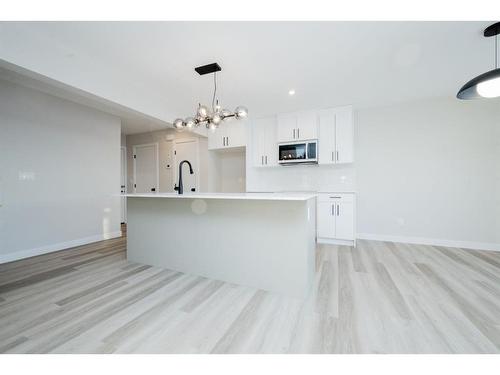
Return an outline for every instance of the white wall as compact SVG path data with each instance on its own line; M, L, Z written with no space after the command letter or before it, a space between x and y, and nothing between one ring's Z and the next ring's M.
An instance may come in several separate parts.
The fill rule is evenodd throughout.
M0 164L0 262L4 262L120 235L120 122L119 118L27 88L0 80L0 149L2 153Z
M428 100L381 108L365 109L357 112L356 164L358 191L358 231L361 237L390 239L413 242L500 249L500 205L500 106L498 101L461 101L451 98Z
M246 192L246 156L245 148L233 150L215 151L208 151L210 161L208 165L209 181L210 191L216 192L231 193Z

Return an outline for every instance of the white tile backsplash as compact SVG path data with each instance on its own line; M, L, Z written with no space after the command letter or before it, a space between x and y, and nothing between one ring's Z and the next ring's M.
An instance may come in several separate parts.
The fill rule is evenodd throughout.
M257 192L264 191L335 191L339 192L356 190L356 181L355 168L351 165L296 165L292 166L281 166L266 168L259 168L253 167L247 168L247 191L253 191Z

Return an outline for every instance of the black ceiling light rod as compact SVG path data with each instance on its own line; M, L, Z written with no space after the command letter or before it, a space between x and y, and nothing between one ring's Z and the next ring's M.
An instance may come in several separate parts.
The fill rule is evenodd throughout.
M203 75L217 72L222 70L218 63L211 63L213 64L209 64L202 66L196 67L195 70L199 75Z
M495 56L495 68L474 78L468 82L461 88L457 94L457 98L466 100L471 99L500 97L500 69L498 66L498 36L500 33L500 22L491 25L484 30L484 37L495 37L495 50L494 48Z

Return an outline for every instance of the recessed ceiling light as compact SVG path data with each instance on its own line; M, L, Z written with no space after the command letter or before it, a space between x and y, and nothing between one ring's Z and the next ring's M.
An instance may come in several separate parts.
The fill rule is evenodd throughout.
M291 96L295 95L295 91L296 90L292 89L288 91L288 94Z

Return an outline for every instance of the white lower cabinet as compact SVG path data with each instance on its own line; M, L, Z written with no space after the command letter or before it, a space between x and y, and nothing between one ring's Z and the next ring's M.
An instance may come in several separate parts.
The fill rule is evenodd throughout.
M334 193L322 193L318 195L317 204L317 234L318 242L336 244L355 245L355 194L349 193L344 193L340 194Z

